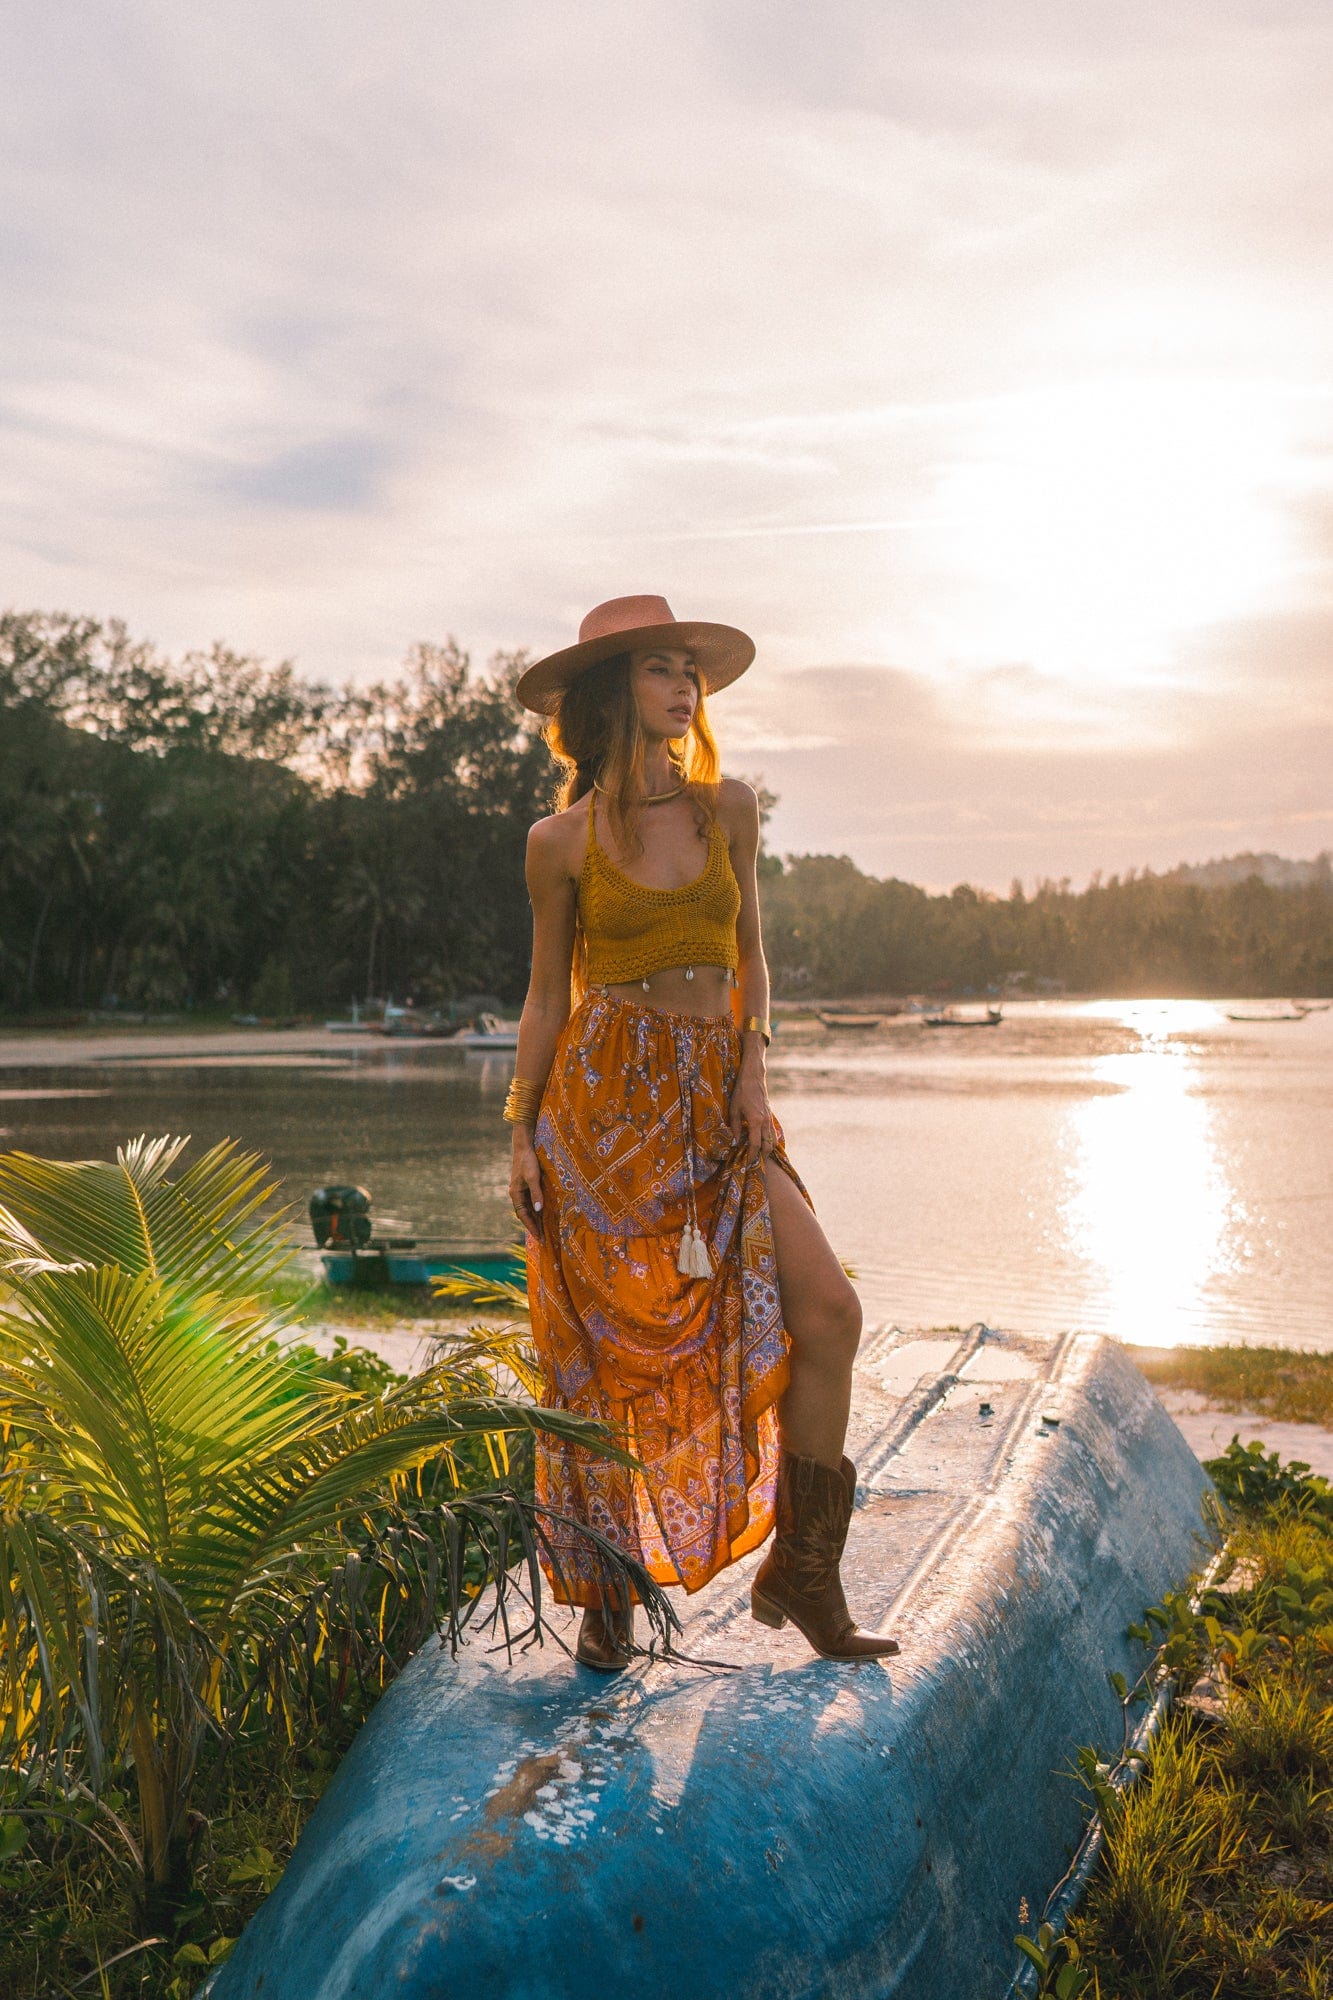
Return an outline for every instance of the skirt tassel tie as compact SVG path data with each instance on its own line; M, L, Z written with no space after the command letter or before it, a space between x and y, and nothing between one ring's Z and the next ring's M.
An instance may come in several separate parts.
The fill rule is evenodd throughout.
M687 1216L677 1260L677 1270L683 1276L694 1279L709 1279L713 1274L713 1268L706 1240L698 1225L694 1188L695 1153L692 1098L693 1074L682 1074L678 1068L685 1142L684 1151L686 1183Z

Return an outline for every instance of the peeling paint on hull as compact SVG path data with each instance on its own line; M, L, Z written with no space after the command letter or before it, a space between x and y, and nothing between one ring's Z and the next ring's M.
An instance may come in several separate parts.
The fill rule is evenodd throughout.
M1120 1714L1105 1673L1138 1666L1124 1627L1197 1562L1203 1476L1187 1446L1125 1354L1101 1338L1027 1339L975 1329L945 1347L886 1332L862 1349L852 1442L862 1478L844 1567L849 1600L864 1626L896 1633L901 1657L852 1665L816 1660L789 1627L775 1634L747 1617L753 1555L683 1607L687 1652L736 1665L735 1673L656 1663L610 1679L576 1666L553 1647L509 1661L474 1642L455 1660L432 1643L380 1702L308 1826L284 1878L211 1986L212 2000L426 2000L460 1991L486 2000L578 2000L621 1988L639 2000L815 2000L1002 1995L1011 1972L1020 1898L1038 1910L1079 1831L1080 1797L1064 1771L1079 1743L1117 1744Z

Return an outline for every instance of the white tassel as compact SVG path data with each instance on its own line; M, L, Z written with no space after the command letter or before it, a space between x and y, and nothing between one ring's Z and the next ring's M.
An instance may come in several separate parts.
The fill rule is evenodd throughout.
M709 1278L712 1274L712 1266L706 1242L702 1234L693 1221L686 1220L676 1267L681 1275L693 1278Z

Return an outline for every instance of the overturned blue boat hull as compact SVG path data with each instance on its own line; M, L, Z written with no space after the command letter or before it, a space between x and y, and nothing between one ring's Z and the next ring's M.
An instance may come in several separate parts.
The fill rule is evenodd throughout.
M645 2000L1000 1997L1009 1985L1021 1899L1037 1913L1076 1841L1084 1807L1066 1768L1080 1743L1119 1744L1120 1710L1105 1675L1140 1664L1124 1627L1197 1563L1204 1475L1124 1351L1101 1339L1027 1340L975 1330L940 1342L880 1335L861 1358L854 1440L861 1478L845 1567L849 1598L863 1624L898 1635L901 1658L850 1665L815 1660L790 1628L774 1634L748 1619L749 1558L688 1604L684 1650L740 1670L655 1662L610 1679L575 1665L552 1645L510 1661L474 1640L455 1660L432 1642L384 1697L310 1822L284 1878L213 1983L213 2000L425 2000L462 1991L483 2000L579 2000L621 1991Z

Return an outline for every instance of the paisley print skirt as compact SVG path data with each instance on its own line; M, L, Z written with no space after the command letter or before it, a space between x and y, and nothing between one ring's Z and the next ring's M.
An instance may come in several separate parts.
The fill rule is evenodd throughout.
M657 1581L697 1591L720 1569L764 1540L772 1527L777 1463L776 1404L788 1377L788 1343L781 1312L763 1166L749 1168L726 1123L741 1050L734 1022L641 1006L593 987L572 1015L558 1043L534 1138L543 1178L544 1238L527 1242L530 1315L549 1404L608 1422L643 1468L637 1473L549 1437L536 1440L536 1492L541 1504L593 1527L641 1562ZM585 1606L601 1602L597 1555L575 1532L550 1525L556 1560L543 1559L556 1599ZM691 1205L713 1268L708 1278L681 1275L676 1262ZM793 1174L780 1139L774 1162Z

